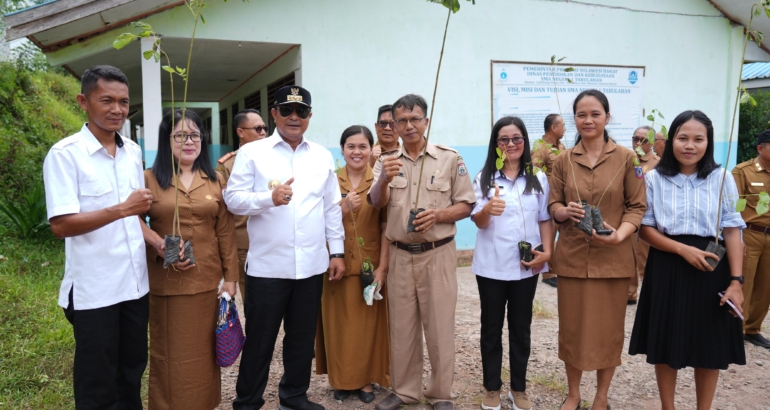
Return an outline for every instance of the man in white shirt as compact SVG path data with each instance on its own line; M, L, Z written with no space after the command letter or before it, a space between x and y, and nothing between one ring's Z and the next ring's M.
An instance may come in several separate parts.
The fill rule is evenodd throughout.
M269 137L243 146L239 151L223 197L233 215L249 215L247 227L250 242L246 265L246 331L247 339L243 350L233 406L235 410L259 410L265 403L262 397L267 383L275 342L283 320L285 334L283 342L284 373L279 386L279 410L324 410L322 406L309 401L306 393L309 387L318 314L323 284L323 274L328 268L330 280L340 280L344 273L344 234L340 205L341 196L332 155L329 150L303 137L312 115L310 93L302 87L288 86L277 90L275 104L271 111L277 130Z
M88 114L88 121L79 132L60 141L50 149L43 166L48 216L53 234L65 240L66 265L58 302L73 327L76 345L74 365L74 383L76 409L142 409L140 392L141 378L147 362L148 293L149 289L142 222L137 216L149 210L152 198L149 190L144 189L141 149L136 143L119 135L117 131L122 127L129 109L128 80L119 69L109 66L95 66L85 71L82 77L82 89L76 100Z

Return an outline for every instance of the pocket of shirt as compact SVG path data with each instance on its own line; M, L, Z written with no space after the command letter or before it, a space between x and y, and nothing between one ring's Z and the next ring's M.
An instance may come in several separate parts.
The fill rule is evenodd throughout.
M391 188L390 191L390 197L389 201L391 205L396 206L403 206L406 201L407 191L406 193L407 182L406 178L399 176L395 176L391 182L387 185Z
M93 211L102 209L110 205L109 202L111 195L107 195L113 191L111 184L106 181L100 181L87 181L79 184L81 212Z
M436 209L451 206L451 191L450 193L451 184L449 180L441 178L431 178L433 181L428 180L426 187L429 193L429 207Z

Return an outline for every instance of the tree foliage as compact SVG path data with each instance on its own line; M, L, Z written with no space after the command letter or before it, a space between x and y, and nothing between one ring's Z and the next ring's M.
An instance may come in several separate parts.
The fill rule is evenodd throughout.
M758 91L751 94L757 103L756 105L748 104L743 104L740 108L737 163L744 162L757 156L756 141L757 135L770 127L770 92L766 91Z

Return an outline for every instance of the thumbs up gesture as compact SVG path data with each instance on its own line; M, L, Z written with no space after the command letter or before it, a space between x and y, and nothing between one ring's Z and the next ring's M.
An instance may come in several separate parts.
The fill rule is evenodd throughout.
M483 211L493 216L500 216L504 212L506 203L499 196L499 187L495 184L495 194L483 208Z
M291 186L295 179L292 177L284 183L280 185L273 189L272 196L272 200L275 206L287 205L291 200L293 193Z

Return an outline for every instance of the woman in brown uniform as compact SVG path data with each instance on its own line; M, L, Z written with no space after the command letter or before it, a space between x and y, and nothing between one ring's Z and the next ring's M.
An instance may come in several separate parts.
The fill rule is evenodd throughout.
M152 193L153 200L149 213L151 230L155 233L154 248L147 251L150 291L150 360L149 409L194 409L209 410L217 407L221 400L220 370L215 361L215 331L218 314L217 289L221 279L226 280L221 290L235 296L238 273L237 251L233 217L227 210L222 197L222 186L209 160L202 121L193 111L186 111L182 133L182 111L176 109L173 113L175 126L172 130L172 111L165 115L160 125L158 153L152 169L145 171L146 186ZM163 269L162 238L172 232L176 185L172 172L172 156L180 165L178 204L182 240L191 240L196 264L186 260Z
M336 400L344 400L356 389L360 401L370 403L375 397L370 383L377 383L384 387L390 387L390 354L387 295L384 285L388 270L388 248L385 236L385 209L379 211L364 200L374 180L372 169L368 164L373 142L372 132L364 126L351 126L343 132L340 142L346 165L339 170L338 175L341 193L345 198L341 202L345 232L345 276L339 281L325 281L322 298L322 305L316 340L316 374L328 374L330 385L335 389L334 396ZM369 258L374 269L374 282L378 282L383 299L374 301L371 307L364 302L360 273L363 259ZM359 238L363 238L363 245L359 251Z
M624 322L628 288L634 269L632 239L640 224L646 209L646 193L643 177L637 177L633 160L636 154L629 149L616 145L605 130L610 118L609 102L604 94L597 90L587 90L577 96L573 105L578 138L575 146L556 158L551 179L549 210L558 224L560 234L552 261L553 270L559 275L558 298L559 322L559 358L565 362L569 391L561 410L570 410L580 408L580 382L583 371L597 370L597 392L593 402L593 409L609 409L607 393L616 367L622 363L620 359L624 340ZM599 208L604 221L605 235L598 235L595 229L589 236L574 226L585 214L580 204L581 199Z

